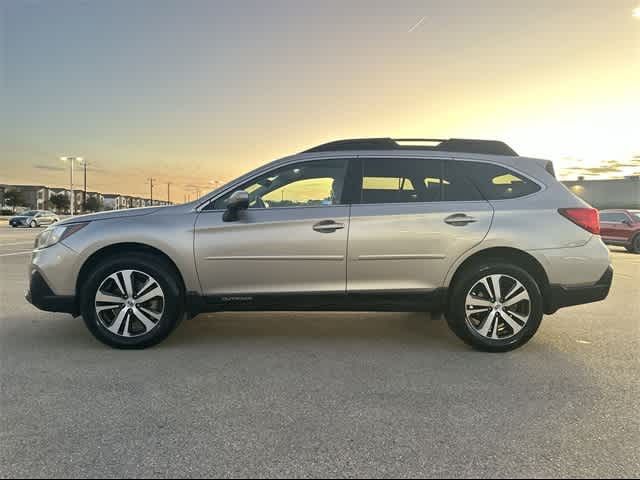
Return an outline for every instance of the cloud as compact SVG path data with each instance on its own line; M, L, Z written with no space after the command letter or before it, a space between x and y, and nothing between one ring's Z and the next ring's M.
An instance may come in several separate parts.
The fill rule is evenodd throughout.
M103 168L94 166L90 164L87 167L87 171L90 172L104 173L108 173L110 171L107 169ZM82 167L79 168L82 169Z
M622 171L618 168L614 168L606 166L600 167L591 167L579 169L579 171L593 175L597 175L613 173L619 173Z
M187 185L183 185L183 188L187 190L191 190L195 191L200 190L212 190L212 186L209 184L199 184L201 185L193 184L185 184Z
M606 160L608 161L602 162L606 165L612 168L629 168L640 167L640 156L637 156L628 161Z
M32 166L34 168L42 170L53 171L65 171L66 169L65 167L52 165L36 164Z
M623 170L617 167L612 167L607 165L592 167L586 167L578 165L574 165L562 168L561 169L562 171L572 173L577 173L583 175L595 175L612 174L619 173Z
M584 176L610 176L615 175L620 176L637 174L636 170L628 173L628 169L640 169L640 156L636 155L632 159L624 161L614 160L606 160L595 166L585 166L579 163L575 163L560 169L564 172ZM570 159L574 162L578 161L575 159Z

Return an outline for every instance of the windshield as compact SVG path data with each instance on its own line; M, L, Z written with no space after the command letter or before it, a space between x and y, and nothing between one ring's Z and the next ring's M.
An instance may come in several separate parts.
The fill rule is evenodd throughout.
M629 212L634 221L639 222L640 222L640 210L630 210Z

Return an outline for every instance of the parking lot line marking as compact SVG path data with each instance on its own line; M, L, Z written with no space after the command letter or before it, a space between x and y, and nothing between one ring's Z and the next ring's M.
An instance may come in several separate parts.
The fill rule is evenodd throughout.
M7 253L0 254L0 257L12 256L29 254L32 253L32 250L28 250L30 251L23 251L19 252Z
M8 246L22 245L33 244L33 242L14 242L16 243L12 243L0 244L0 248Z

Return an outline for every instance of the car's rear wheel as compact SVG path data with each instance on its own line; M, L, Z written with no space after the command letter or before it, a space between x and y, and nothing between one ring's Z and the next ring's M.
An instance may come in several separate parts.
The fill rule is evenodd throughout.
M164 340L178 324L184 313L184 297L174 269L161 258L146 254L126 254L121 257L109 257L89 274L81 295L81 312L87 326L96 338L107 345L117 348L130 349L150 347Z
M469 266L459 275L453 288L446 317L450 327L457 336L470 345L479 350L495 352L503 352L515 349L527 343L538 329L543 315L542 296L539 287L533 277L524 269L515 265L504 263L484 262Z
M632 253L640 254L640 234L636 234L634 238L632 240L630 245L626 247L627 250Z

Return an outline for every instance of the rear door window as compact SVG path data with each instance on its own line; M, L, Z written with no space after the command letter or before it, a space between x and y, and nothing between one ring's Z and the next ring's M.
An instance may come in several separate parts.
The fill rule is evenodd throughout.
M366 204L398 203L433 202L441 200L442 169L440 160L390 158L363 159L362 174L361 203Z
M450 160L444 162L443 194L444 200L452 202L475 201L483 201L484 199L480 192L464 170L464 166L459 162Z

